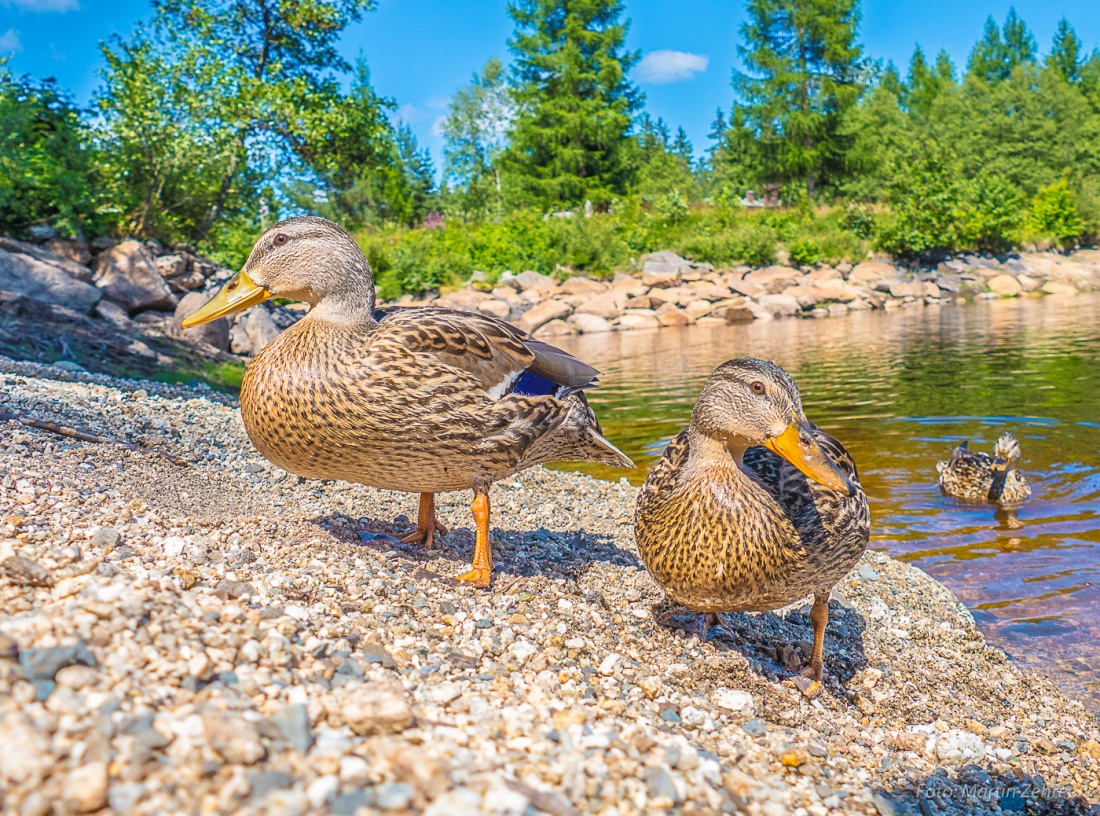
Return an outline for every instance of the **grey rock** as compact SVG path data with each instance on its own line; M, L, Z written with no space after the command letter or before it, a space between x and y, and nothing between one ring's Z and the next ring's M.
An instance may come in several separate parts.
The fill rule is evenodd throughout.
M58 671L68 666L81 665L93 668L97 666L96 660L82 640L72 646L32 648L23 650L20 656L20 667L25 678L32 681L53 681Z
M184 319L205 304L210 298L201 292L191 292L182 298L175 310L168 334L183 339L206 343L222 351L229 351L230 329L228 320L222 317L199 326L183 329L181 324Z
M252 354L258 354L261 349L277 337L280 331L266 309L261 306L249 310L245 319L245 330L250 342Z
M103 294L94 286L71 276L61 265L40 260L27 254L12 252L0 249L0 290L5 290L38 302L65 307L86 314L99 302Z
M513 278L512 281L518 287L520 291L526 291L540 286L551 285L556 282L550 277L531 270L526 270Z
M90 545L94 547L113 547L117 545L121 538L120 533L115 529L108 527L98 529L89 540Z
M125 330L133 327L133 324L126 310L112 301L108 300L101 300L96 306L94 310L94 315L106 321L117 328Z
M45 243L44 248L58 256L79 266L86 271L87 276L86 280L91 280L91 270L87 268L91 260L91 251L87 240L81 235L70 239L54 238Z
M74 279L85 282L91 282L93 275L92 270L86 266L86 262L78 262L62 252L55 251L52 247L59 244L52 242L43 246L19 241L0 235L0 248L8 252L26 255L40 262L54 266L58 268Z
M655 766L646 771L646 783L650 798L660 798L669 800L674 804L679 802L680 798L673 779L669 771L662 766Z
M291 747L302 754L307 753L312 746L313 738L307 706L303 704L288 704L276 711L272 718Z
M753 719L743 723L742 728L750 737L761 737L766 735L767 731L763 723L757 719Z
M272 791L291 787L293 783L293 776L283 771L262 771L248 775L251 789L250 798L254 801L258 801L264 798Z
M377 807L382 810L402 810L407 808L411 803L415 795L415 789L408 783L387 783L379 784L375 789L375 802Z
M369 807L372 803L365 791L357 790L333 798L328 805L329 812L335 816L355 816L359 809Z
M879 576L878 572L873 568L866 564L861 564L858 570L859 576L865 580L870 581L877 580Z
M208 712L202 716L203 728L207 743L218 754L230 763L255 764L267 754L257 728L253 723L240 717L223 712Z
M155 266L152 256L147 248L138 241L126 241L98 255L96 264L95 283L106 297L118 303L132 313L146 310L171 311L177 304L177 300Z
M30 240L37 243L43 243L59 236L57 228L49 225L30 225L25 231Z

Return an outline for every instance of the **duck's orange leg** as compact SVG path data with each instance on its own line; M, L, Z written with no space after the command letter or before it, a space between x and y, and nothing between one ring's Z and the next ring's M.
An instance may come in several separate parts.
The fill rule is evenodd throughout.
M476 489L471 508L475 523L475 547L472 560L472 570L458 577L458 580L469 582L474 586L480 588L487 588L490 584L492 572L492 555L489 531L490 503L487 493Z
M815 594L814 602L811 609L810 616L814 631L814 639L812 655L809 665L803 670L800 677L796 678L796 684L805 696L810 699L817 697L822 690L823 664L823 648L824 638L829 616L828 604L829 592Z
M446 535L449 531L436 519L434 493L421 493L420 495L417 530L401 539L397 544L404 545L419 543L423 544L423 549L428 550L433 548L435 534Z

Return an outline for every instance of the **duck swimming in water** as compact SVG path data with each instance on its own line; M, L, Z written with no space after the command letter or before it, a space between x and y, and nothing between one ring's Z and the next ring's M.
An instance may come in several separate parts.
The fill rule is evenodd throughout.
M472 569L459 578L481 588L489 586L492 570L489 525L491 483L535 465L552 460L594 461L629 468L633 462L606 439L582 391L595 385L596 369L492 316L434 307L375 310L375 287L371 268L356 242L340 226L319 217L298 217L275 224L258 240L243 269L210 301L182 322L185 329L278 297L307 302L311 308L306 316L266 345L245 370L240 396L242 416L248 436L261 454L281 468L307 478L344 480L380 488L421 494L417 530L403 541L431 547L436 532L445 532L435 518L435 493L467 489L475 493L471 507L476 529Z
M1006 431L997 440L994 446L992 459L988 454L970 451L968 441L964 441L953 450L949 461L937 463L940 487L944 494L964 501L981 503L988 502L1004 505L1017 504L1031 497L1031 488L1018 468L1021 451L1019 443L1014 435Z
M638 494L635 515L635 534L641 558L670 601L701 613L773 610L814 596L810 617L814 628L813 655L798 685L808 697L819 694L823 670L823 647L830 591L857 563L868 545L870 520L868 503L854 462L841 443L805 419L797 386L786 372L769 362L744 357L720 365L708 379L693 410L689 427L673 439Z

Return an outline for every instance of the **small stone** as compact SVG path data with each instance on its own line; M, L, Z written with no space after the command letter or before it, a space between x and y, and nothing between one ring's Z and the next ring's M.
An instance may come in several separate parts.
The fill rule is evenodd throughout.
M1089 739L1080 745L1078 749L1079 755L1095 759L1100 759L1100 742L1094 739Z
M61 798L70 810L79 813L90 813L101 809L108 804L108 782L107 767L104 762L91 762L70 772L65 779Z
M796 747L782 753L779 758L780 762L785 766L794 768L798 768L804 765L810 761L810 756L806 749L800 747Z
M858 570L858 573L861 578L866 581L873 581L879 578L878 572L870 566L866 564L861 564Z
M105 527L100 529L90 538L89 542L92 547L113 547L117 545L121 538L120 534L116 529Z
M767 731L763 723L756 719L753 719L746 722L741 726L745 733L754 738L766 736Z
M395 687L356 685L346 687L338 702L343 719L355 734L362 736L397 733L406 729L412 724L413 714L403 693Z
M52 584L52 580L47 570L35 561L19 556L10 556L0 563L0 574L7 576L13 583L26 586L39 587L47 587Z
M288 704L276 711L272 718L291 747L300 753L304 754L308 752L313 743L308 707L304 704Z
M726 688L720 688L714 693L713 700L718 707L738 714L751 715L755 709L755 701L751 694L742 690Z
M383 810L401 810L407 808L411 803L415 795L415 789L409 783L382 783L375 788L376 800L376 806Z
M604 658L599 667L599 673L604 676L609 676L613 675L621 663L621 656L616 653L611 653Z
M670 772L665 767L657 766L649 769L645 776L648 792L652 801L650 805L657 807L674 805L681 800Z
M4 746L0 753L0 778L17 784L25 781L44 777L53 765L52 748L48 736L41 731L30 717L18 710L10 710L0 718L0 746Z
M20 660L23 676L32 681L53 681L59 670L67 666L82 665L94 668L97 664L95 658L81 640L76 645L41 648L24 649L20 656Z
M207 742L211 748L230 763L255 764L267 754L261 741L259 732L254 724L242 718L221 712L208 712L202 716L203 729Z

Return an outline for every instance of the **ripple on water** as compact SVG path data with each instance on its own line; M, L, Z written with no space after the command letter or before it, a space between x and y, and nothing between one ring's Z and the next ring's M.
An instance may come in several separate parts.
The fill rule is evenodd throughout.
M590 395L607 435L640 465L628 478L639 484L671 438L685 427L701 384L716 365L735 356L758 356L784 366L799 382L807 415L843 441L858 462L874 515L872 544L916 564L951 587L974 614L988 636L1016 658L1074 683L1098 710L1100 705L1100 554L1100 377L1100 296L980 302L966 307L916 308L889 314L864 312L827 320L769 321L741 325L567 338L556 342L602 370L601 387ZM938 493L935 466L963 439L986 451L1006 427L1021 439L1023 467L1034 489L1033 499L1013 513L959 503ZM623 472L599 466L567 467L618 479Z

